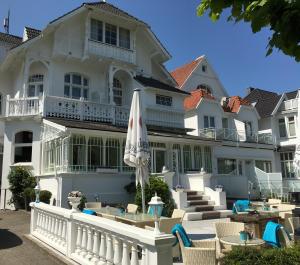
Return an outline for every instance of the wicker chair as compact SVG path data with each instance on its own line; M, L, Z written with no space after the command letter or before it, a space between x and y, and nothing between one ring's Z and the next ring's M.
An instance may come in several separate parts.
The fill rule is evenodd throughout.
M217 222L216 224L215 222L216 240L216 247L218 256L222 256L222 254L231 250L231 246L222 244L220 241L220 238L227 236L234 235L239 235L239 232L244 230L246 228L245 227L244 223L236 222Z
M85 204L85 208L92 209L97 209L102 208L102 206L101 202L86 202Z
M132 204L128 204L127 207L127 213L129 213L136 214L138 209L138 205Z
M185 211L180 209L174 209L172 214L171 218L181 218L181 222L182 222L185 214Z
M289 218L288 219L289 225L291 228L291 232L293 237L295 241L299 241L300 240L300 236L296 236L295 234L295 230L300 229L300 217L291 217Z
M214 265L218 264L218 262L216 256L216 241L214 240L206 240L192 241L192 247L185 247L179 233L177 231L176 234L178 239L182 254L183 262L184 265Z

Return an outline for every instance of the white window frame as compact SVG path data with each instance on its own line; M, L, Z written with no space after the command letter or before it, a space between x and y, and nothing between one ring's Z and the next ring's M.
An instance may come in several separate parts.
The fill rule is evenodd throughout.
M280 160L282 175L283 178L288 179L295 179L297 176L293 166L294 152L292 151L288 151L286 152L280 152ZM288 158L288 159L285 158L286 154ZM291 154L291 159L290 157ZM283 156L283 160L282 158Z
M156 104L159 105L170 107L172 107L173 102L173 98L172 97L159 94L156 94Z
M297 136L296 130L297 132L296 121L296 120L294 116L288 116L287 118L286 116L287 127L288 137L291 138L292 138ZM295 130L294 129L294 134L292 135L291 136L291 132L290 128L291 124L294 124ZM293 118L293 122L288 121L290 120L288 119Z
M84 98L86 100L90 99L89 98L89 84L90 82L88 77L80 73L76 73L72 72L73 73L66 73L64 76L64 97L76 99ZM80 96L79 98L74 96L73 93L73 88L79 88L80 90ZM73 76L80 76L81 80L81 84L79 84L73 83ZM70 83L66 82L66 76L69 75L69 82ZM67 94L66 91L66 87L69 87L69 91ZM84 84L86 79L87 83L87 85ZM86 90L86 94L85 96L85 92Z
M32 153L33 137L33 132L29 130L24 130L22 131L17 131L14 135L14 150L13 148L14 152L13 157L14 164L17 163L27 163L32 162L32 155L33 151ZM24 161L16 162L15 160L16 156L15 158L16 152L16 148L18 148L19 147L31 147L31 157L30 161ZM31 143L16 143L16 135L23 132L30 132L32 135L32 139Z
M28 77L27 95L29 97L35 97L42 96L44 92L44 75L42 74L33 74ZM29 96L29 94L30 86L34 86L34 96ZM41 90L42 87L42 92Z
M203 123L205 129L210 128L216 128L216 121L214 116L204 115L203 117L203 121L204 125ZM208 122L208 127L205 127L205 120L207 116ZM214 126L212 126L212 118L214 121Z
M121 81L120 80L120 79L114 77L113 80L113 99L114 103L118 106L122 106L124 104L124 100L123 85ZM120 100L120 104L115 101L115 99L119 99Z

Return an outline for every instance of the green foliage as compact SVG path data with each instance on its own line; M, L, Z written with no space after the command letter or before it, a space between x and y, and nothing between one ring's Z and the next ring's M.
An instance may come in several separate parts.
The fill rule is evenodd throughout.
M80 211L84 211L83 210L85 207L85 203L87 202L87 198L83 195L81 198L80 203L78 206L78 208Z
M136 186L135 182L130 182L130 183L124 186L124 188L128 194L132 194L136 193Z
M161 197L162 201L165 203L164 206L163 213L161 213L165 216L171 216L172 213L174 208L174 202L171 196L168 186L161 178L155 177L153 177L153 176L149 178L149 184L145 184L145 198L146 206L148 205L147 204L155 194L155 191L159 197ZM138 185L136 194L135 198L135 202L139 207L140 212L142 207L141 187L142 186Z
M265 248L259 249L248 247L250 248L244 247L236 247L229 253L223 258L221 264L224 265L270 265L268 264L277 265L293 265L300 264L300 248L299 244L289 248L284 248L280 249L276 248Z
M46 190L41 190L40 193L40 198L39 196L40 202L42 202L48 204L50 204L50 201L52 194L50 191Z
M32 189L36 186L36 182L30 171L25 168L21 167L15 167L13 168L12 168L8 175L9 187L9 189L12 193L12 197L10 201L10 203L14 203L17 207L24 208L25 204L25 199L24 201L25 194L30 198L31 195L30 188Z
M242 21L251 23L252 32L256 33L267 27L273 32L272 36L270 36L267 51L267 55L271 54L274 48L277 48L287 55L294 57L296 61L300 61L300 0L255 0L257 1L242 0L238 1L234 0L228 0L224 1L218 0L202 0L197 9L198 16L203 16L207 10L209 11L209 15L213 22L214 21L218 20L223 11L228 8L231 8L231 13L227 20L237 22Z

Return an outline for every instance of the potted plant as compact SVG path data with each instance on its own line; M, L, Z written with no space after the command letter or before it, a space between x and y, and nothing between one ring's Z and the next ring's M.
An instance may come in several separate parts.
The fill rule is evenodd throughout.
M75 212L79 212L78 206L79 206L81 199L83 195L80 191L73 191L68 194L68 200L72 207L72 211Z
M224 186L222 185L216 185L215 187L215 191L220 192L222 192L224 190Z

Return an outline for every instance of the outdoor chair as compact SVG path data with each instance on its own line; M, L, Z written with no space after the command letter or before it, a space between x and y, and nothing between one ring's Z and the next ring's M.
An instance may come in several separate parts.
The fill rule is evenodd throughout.
M85 204L85 208L90 209L97 209L102 208L102 206L101 202L86 202Z
M294 238L295 241L299 241L300 239L300 217L291 217L289 218L288 219L289 225L291 229L291 233L293 238Z
M248 210L250 206L250 201L248 200L238 200L236 201L235 201L233 205L232 212L235 214L244 214L248 212L245 210Z
M180 247L182 255L183 263L183 264L188 265L214 265L218 264L216 253L216 241L214 240L190 240L190 246L186 246L186 245L185 241L181 238L180 232L176 231L176 236L179 242Z
M128 204L127 207L127 211L126 209L127 213L129 213L136 214L138 209L138 205L132 204Z
M220 238L227 236L234 235L239 235L240 233L240 231L244 231L245 229L245 224L240 222L217 222L215 223L216 241L216 249L219 256L231 250L231 246L222 244L220 241Z
M185 211L180 209L174 209L172 214L171 218L179 218L177 217L181 218L181 222L182 222L185 214Z
M274 247L278 247L282 248L291 246L292 244L292 242L290 238L288 233L282 225L271 221L269 221L266 226L263 236L263 239L266 243L267 244Z

